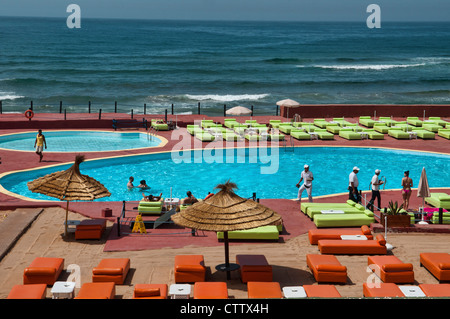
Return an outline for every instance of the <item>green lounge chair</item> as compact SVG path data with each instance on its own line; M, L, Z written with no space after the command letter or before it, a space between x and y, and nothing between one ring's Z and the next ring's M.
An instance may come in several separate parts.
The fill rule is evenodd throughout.
M349 205L345 206L346 205L339 206L335 206L329 205L331 206L326 206L308 207L307 212L306 214L312 219L318 214L322 214L322 211L332 210L337 211L335 210L340 210L344 212L344 214L359 214L363 213L365 209L362 205L358 204L354 206Z
M286 134L290 134L291 130L295 130L296 128L289 123L290 124L286 124L282 123L281 125L280 123L278 130Z
M268 240L279 241L279 233L280 231L278 226L272 225L267 226L263 226L255 228L245 230L229 231L228 234L228 240ZM224 240L224 232L217 232L217 236L218 240Z
M348 121L343 118L333 118L333 121L331 122L335 122L337 123L342 127L349 126L353 124L355 124Z
M222 134L227 131L227 128L223 127L220 125L216 126L211 126L208 130L213 133L222 133Z
M362 138L361 134L353 131L351 128L342 128L339 132L339 136L345 139L350 140L361 140Z
M315 132L315 131L318 127L313 124L313 123L305 122L307 123L303 123L301 127L304 131L308 133Z
M423 122L422 126L424 129L434 133L437 133L439 129L443 128L441 127L443 126L434 123L424 122Z
M206 128L208 128L215 124L213 120L201 120L201 127Z
M291 129L290 135L296 139L301 140L311 140L311 135L303 130L301 129L293 129L292 131Z
M241 136L240 135L235 133L235 132L230 130L226 130L226 131L222 133L222 136L224 140L229 141L239 141L241 140Z
M272 134L262 133L261 136L261 140L274 141L283 141L285 139L285 135L283 134Z
M314 119L314 125L320 128L325 129L328 124L330 124L329 122L324 119L320 118L318 119Z
M438 208L450 209L450 195L446 194L447 193L433 193L429 194L431 195L430 197L426 197L425 200L426 203L435 207Z
M315 131L313 132L317 133L319 139L324 140L334 140L334 134L333 134L329 132L325 129L322 129L318 128L320 129L315 129Z
M418 117L407 117L406 122L409 124L413 125L417 127L421 127L423 123Z
M372 128L373 129L365 129L362 131L368 134L368 138L372 140L380 140L384 139L384 134L376 131L376 130Z
M389 127L395 124L393 124L393 123L397 122L389 117L379 117L379 122L381 122L385 124L385 125Z
M278 128L281 123L281 120L269 120L269 124L271 124L273 128Z
M143 215L160 215L162 212L163 203L164 199L160 200L162 201L153 202L145 201L140 201L138 205L138 212Z
M428 122L429 122L442 126L440 127L445 127L449 122L446 121L441 119L441 117L429 117Z
M292 125L293 126L297 128L302 127L302 124L305 122L293 122L291 123Z
M313 220L317 228L324 227L359 227L365 225L369 226L376 221L375 220L373 212L369 210L365 210L358 214L346 214L348 213L340 214L319 214L315 215Z
M156 123L161 120L156 119L152 119L151 122L151 126L156 130L160 131L164 131L169 130L168 124L164 123Z
M375 123L373 129L378 132L383 134L387 134L389 130L389 126L388 126L384 123Z
M310 209L318 208L329 209L334 209L347 208L354 207L357 203L351 200L347 200L346 202L340 203L342 202L332 203L318 203L306 202L302 202L300 206L301 211L305 214L308 215L309 208Z
M224 123L223 125L228 128L234 128L234 126L239 124L240 123L235 120L237 119L232 118L230 119L226 119L225 118Z
M410 139L411 137L409 133L408 132L404 132L401 128L397 127L398 128L393 128L391 127L388 132L388 135L397 139Z
M340 133L338 132L342 129L338 124L334 123L331 123L326 126L326 130L331 133L336 135Z
M412 129L412 132L415 132L417 136L418 137L422 139L435 139L435 133L432 132L425 129L421 127L417 127Z
M443 212L443 224L450 224L450 212ZM439 224L439 212L434 212L431 220L433 224Z
M245 139L247 139L249 141L259 141L260 139L260 135L256 134L247 134L245 135Z
M438 130L438 136L448 139L450 139L450 128L445 128L447 129L442 129Z
M355 125L348 127L350 128L355 132L363 132L363 131L365 128L355 124Z
M200 132L201 132L204 130L197 125L187 125L187 130L191 135L195 135L195 133Z
M372 128L376 122L376 121L371 118L371 116L360 116L359 119L359 124L363 125L369 128Z
M195 133L195 137L203 142L208 141L212 141L216 138L213 135L205 131L201 131L203 132L199 132Z

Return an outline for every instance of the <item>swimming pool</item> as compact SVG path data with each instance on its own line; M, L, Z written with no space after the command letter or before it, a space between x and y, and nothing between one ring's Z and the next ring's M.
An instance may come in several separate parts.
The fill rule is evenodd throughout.
M114 151L126 149L133 149L158 146L163 142L160 138L139 132L119 132L97 131L57 130L59 131L44 131L43 133L46 139L47 145L45 152L82 152L105 151ZM0 148L12 150L27 151L34 151L34 144L37 132L27 132L25 133L20 133L0 135Z
M135 201L143 198L139 189L128 190L126 186L129 176L134 176L136 185L144 178L151 189L145 193L158 194L162 192L164 197L169 197L171 188L174 197L184 198L188 189L199 198L204 198L216 185L229 179L237 184L239 188L236 193L243 197L250 198L255 191L257 198L282 198L291 199L296 198L298 190L295 186L305 163L309 164L314 175L313 196L347 192L348 176L355 164L361 169L358 175L361 190L369 190L369 184L376 168L381 170L380 176L385 176L387 181L386 189L400 189L404 170L408 170L416 188L423 166L426 170L430 187L450 187L450 155L409 151L373 148L339 147L297 147L294 152L285 152L282 148L271 153L269 149L240 149L222 150L216 150L216 154L200 150L183 152L186 161L180 162L172 152L153 154L146 154L85 161L80 167L81 172L98 180L106 186L111 193L111 197L103 198L98 201ZM46 200L55 200L47 196L30 192L27 186L27 182L55 171L65 170L73 164L69 164L7 174L0 177L0 183L7 191L33 199ZM274 174L262 174L261 169L273 164L268 161L270 156L279 167Z

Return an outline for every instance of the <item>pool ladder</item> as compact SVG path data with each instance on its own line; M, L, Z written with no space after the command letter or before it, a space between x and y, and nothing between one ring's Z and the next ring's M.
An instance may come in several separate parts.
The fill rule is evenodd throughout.
M147 140L149 141L153 141L157 134L156 131L156 129L151 126L150 126L147 131Z
M283 141L283 146L285 151L290 151L294 152L295 150L293 137L289 135L289 136L288 140L286 137Z

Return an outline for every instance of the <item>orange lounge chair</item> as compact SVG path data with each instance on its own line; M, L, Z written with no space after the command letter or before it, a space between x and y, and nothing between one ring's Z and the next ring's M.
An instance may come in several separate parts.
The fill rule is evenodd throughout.
M341 240L341 235L363 235L367 237L367 239L372 240L373 236L368 225L364 225L360 228L354 229L340 229L336 228L318 229L309 229L308 234L309 240L312 245L318 245L318 240L325 239L332 239Z
M346 283L347 279L347 269L345 266L341 265L337 258L333 255L328 255L308 254L306 257L308 266L311 270L317 282L325 282Z
M385 283L414 283L414 276L413 265L410 263L405 263L395 256L369 256L368 259L368 265L372 265L371 268L380 279Z
M46 294L47 284L29 284L25 285L14 285L7 297L7 299L44 299L46 298Z
M168 288L167 284L136 284L134 288L133 295L133 299L167 299L167 296Z
M115 299L115 282L94 282L92 283L84 283L81 287L77 296L75 299Z
M240 270L241 280L244 284L250 281L263 282L272 282L272 266L269 265L264 255L236 255L236 261L240 266Z
M249 281L247 284L247 291L249 299L277 299L283 297L281 288L279 282L260 282Z
M38 257L33 260L33 262L24 270L23 277L23 284L42 284L53 285L58 278L62 271L64 267L64 258Z
M83 239L101 239L102 235L106 228L106 220L104 219L88 219L81 221L76 227L75 234L75 238L76 240Z
M187 283L192 282L205 281L206 273L206 268L204 264L204 259L203 255L176 255L175 258L174 275L176 283Z
M331 285L303 285L303 287L307 296L307 297L318 298L340 298L341 296L335 286Z
M425 294L428 297L450 297L450 284L420 284L419 287Z
M397 285L393 283L372 283L374 284L363 283L363 293L364 297L384 298L389 297L405 297L404 293L403 293Z
M123 284L128 272L130 268L130 258L108 258L106 259L102 259L97 266L93 268L92 273L92 282L113 282L116 284Z
M423 266L437 278L439 282L446 281L450 281L450 254L446 253L420 253L420 265Z
M341 254L352 255L356 254L369 255L383 255L387 254L386 242L382 234L378 234L374 240L330 240L324 239L318 241L318 248L322 254Z
M195 282L194 287L194 299L228 299L228 291L226 282Z

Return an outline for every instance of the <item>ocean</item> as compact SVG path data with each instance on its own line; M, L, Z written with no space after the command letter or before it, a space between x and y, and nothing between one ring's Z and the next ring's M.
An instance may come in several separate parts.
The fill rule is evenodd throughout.
M305 104L349 103L392 104L450 104L450 23L382 23L381 29L369 29L364 22L253 22L231 21L174 21L82 19L80 29L68 29L65 18L22 18L0 17L0 98L3 112L24 112L33 101L34 112L59 112L60 100L66 112L87 112L90 100L92 111L114 112L115 101L119 112L143 113L145 103L147 113L162 114L174 104L174 114L196 114L199 102L204 115L223 115L224 104L228 108L239 105L254 108L254 115L275 114L275 105L278 100L289 98Z

